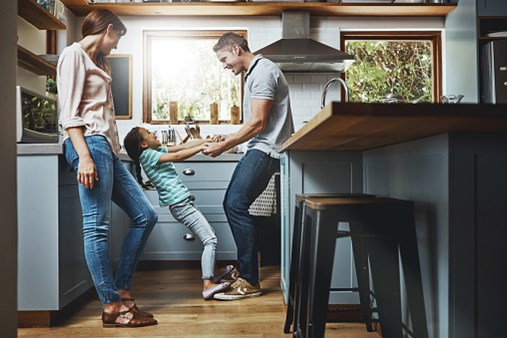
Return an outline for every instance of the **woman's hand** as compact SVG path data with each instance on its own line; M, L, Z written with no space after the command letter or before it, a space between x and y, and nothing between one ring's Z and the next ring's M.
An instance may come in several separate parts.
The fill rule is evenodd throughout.
M94 162L91 157L86 157L81 159L80 157L77 172L77 179L78 183L83 185L86 188L91 189L94 187L95 183L99 179L97 170Z

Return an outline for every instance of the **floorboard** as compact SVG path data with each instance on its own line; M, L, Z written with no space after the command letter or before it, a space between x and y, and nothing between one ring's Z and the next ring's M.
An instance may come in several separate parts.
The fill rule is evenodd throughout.
M102 328L100 317L101 313L101 305L97 299L91 299L64 320L50 328L18 328L18 337L104 338L119 337L154 338L162 337L183 338L205 337L212 338L291 338L291 334L284 334L282 330L285 317L285 310L283 298L279 284L280 267L276 266L261 267L261 282L264 294L260 297L234 301L202 300L201 289L200 271L196 268L171 269L159 271L138 271L132 292L140 308L154 313L159 325L143 328ZM381 338L377 332L368 333L362 323L328 323L326 329L326 337L357 338Z

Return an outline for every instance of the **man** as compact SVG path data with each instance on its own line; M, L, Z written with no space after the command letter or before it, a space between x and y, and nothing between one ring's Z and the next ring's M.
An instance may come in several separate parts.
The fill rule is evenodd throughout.
M223 205L237 247L238 277L228 291L214 295L215 299L232 300L261 296L254 222L248 211L251 204L264 190L275 172L279 172L280 162L280 154L276 151L294 131L287 82L282 72L273 62L251 52L245 39L232 32L223 35L213 49L225 69L229 69L236 75L244 73L244 94L243 109L245 118L243 126L234 134L220 135L221 142L211 143L202 153L215 157L234 146L248 141L247 151L236 166L224 198Z

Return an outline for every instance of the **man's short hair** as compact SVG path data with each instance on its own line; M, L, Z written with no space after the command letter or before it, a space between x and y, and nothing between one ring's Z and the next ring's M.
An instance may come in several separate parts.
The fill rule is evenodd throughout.
M237 45L241 47L244 51L249 52L250 52L247 41L241 36L237 34L232 32L229 32L224 34L219 38L218 42L214 45L213 50L215 52L228 48L228 51L232 49L234 45Z

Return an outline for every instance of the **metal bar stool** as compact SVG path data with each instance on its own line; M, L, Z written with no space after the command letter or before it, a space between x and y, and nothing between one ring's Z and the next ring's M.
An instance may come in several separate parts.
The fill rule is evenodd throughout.
M371 269L377 304L377 308L382 336L390 338L403 338L403 327L400 295L399 250L406 284L408 302L413 332L410 334L416 338L428 338L428 332L424 304L423 293L412 202L390 198L356 198L352 197L336 198L316 198L310 197L305 199L304 227L310 228L309 263L307 273L302 275L304 289L302 296L307 295L305 314L300 325L303 329L301 336L315 338L324 336L327 309L334 255L338 221L349 222L352 237L362 237L365 242Z
M284 333L290 333L291 324L293 324L293 331L295 334L300 328L300 323L305 321L307 302L306 294L301 293L308 289L306 285L301 284L307 280L302 278L303 274L308 270L309 254L303 254L309 251L309 227L304 227L305 223L303 220L306 198L315 197L323 198L354 197L360 198L367 197L375 197L373 195L358 193L349 193L331 194L316 193L312 194L296 194L295 212L291 254L288 300L285 323L283 328ZM356 236L352 241L358 284L358 288L350 288L332 289L329 291L354 291L359 292L362 314L366 325L367 331L372 332L372 310L370 306L370 291L369 282L368 259L362 239ZM350 237L350 231L338 231L335 238Z

